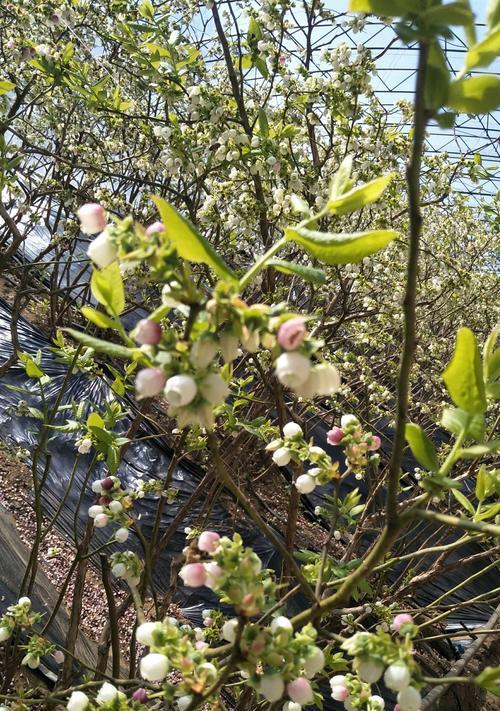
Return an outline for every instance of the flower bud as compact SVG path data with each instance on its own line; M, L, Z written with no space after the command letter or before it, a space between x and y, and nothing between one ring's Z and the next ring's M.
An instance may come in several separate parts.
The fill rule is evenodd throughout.
M0 643L5 641L10 638L11 634L12 634L12 630L5 626L0 626Z
M378 662L370 660L364 660L359 662L357 666L357 672L360 679L364 682L370 684L377 682L380 678L382 674L384 669L382 664Z
M410 614L406 613L400 613L394 617L393 623L391 625L391 629L397 632L400 632L404 626L414 624L413 618Z
M283 695L285 689L285 685L282 677L278 674L266 674L261 677L259 687L259 692L270 702L278 701Z
M420 693L415 687L409 686L408 687L399 692L397 696L397 701L399 705L401 711L418 711L421 704L422 698Z
M181 407L188 405L195 398L197 391L197 387L195 381L191 376L183 374L172 376L167 381L164 390L164 394L166 399L172 406Z
M316 482L314 478L308 474L303 474L298 476L296 480L295 485L298 491L302 494L306 494L310 493L314 490L316 486Z
M225 622L222 627L221 631L221 635L223 639L231 643L234 643L236 639L236 631L238 627L238 619L234 618Z
M101 513L94 517L94 526L97 528L103 528L108 525L109 521L109 517L105 513Z
M106 267L116 260L117 256L117 250L110 238L108 231L105 230L92 240L87 250L88 257L101 269Z
M331 395L335 393L339 390L341 383L340 375L337 369L334 365L327 363L321 363L320 365L316 366L315 371L318 377L317 392L318 395L325 396Z
M104 509L101 505L94 505L90 507L89 506L88 513L89 517L95 519L96 516L103 513Z
M303 707L299 704L293 701L286 701L282 708L282 711L301 711Z
M206 376L200 384L199 387L200 392L204 399L208 401L212 405L218 405L224 402L229 393L229 388L225 380L217 373L211 373Z
M339 444L345 436L341 428L334 426L327 434L327 441L329 444L334 446Z
M352 414L346 414L341 417L341 428L344 429L352 425L356 425L359 424L358 418Z
M347 687L343 685L339 684L340 685L335 685L331 686L331 695L334 700L342 702L346 700L349 695L349 691Z
M141 319L136 326L132 334L136 342L142 345L156 345L160 342L162 334L162 329L160 324L150 319Z
M219 579L223 573L222 569L219 565L214 562L204 563L204 567L206 574L206 580L205 585L211 589L214 589L218 584Z
M201 338L192 345L189 358L195 368L203 369L207 367L214 358L219 350L219 346L216 340L212 338L206 338Z
M287 351L295 351L302 343L307 334L304 318L300 317L296 317L286 321L280 326L277 337L277 341L282 348Z
M325 657L323 651L319 647L315 647L313 653L306 658L304 665L304 669L306 677L311 679L324 668L325 661Z
M143 645L152 646L154 642L153 635L154 630L161 630L161 623L155 622L145 622L138 626L136 630L136 640Z
M100 706L104 704L112 702L118 695L118 691L115 686L108 682L104 682L96 697L96 701Z
M192 563L186 565L181 569L179 574L185 585L189 587L200 587L205 585L207 575L203 563Z
M31 600L29 597L25 596L24 596L20 598L19 599L17 604L25 607L28 609L32 608L31 607Z
M369 699L369 707L370 711L383 711L385 708L385 701L381 696L377 695L372 695Z
M300 677L287 684L286 691L291 700L302 705L307 705L313 702L314 697L310 682L305 677Z
M384 674L384 682L387 688L396 691L400 691L409 686L411 678L408 667L403 662L398 662L390 665L386 670Z
M89 437L82 439L78 447L77 451L81 454L87 454L90 450L92 446L92 441Z
M100 496L98 500L98 504L101 506L109 506L107 505L111 503L111 500L109 496L106 495Z
M67 711L85 711L89 704L89 700L88 696L84 693L80 691L73 691L70 697L66 706Z
M283 433L284 437L291 438L297 437L303 434L302 428L298 424L294 422L290 422L285 424L283 428Z
M156 221L147 227L145 231L146 236L150 236L155 233L164 232L165 230L165 225L160 221Z
M129 537L129 532L128 528L122 527L116 531L115 536L115 540L119 543L124 543Z
M137 399L142 399L156 396L161 393L166 381L165 375L162 369L157 367L155 368L148 368L140 370L137 375L135 381L136 395Z
M111 477L107 477L100 481L102 489L109 491L110 490L114 487L114 479Z
M272 458L275 464L281 467L288 465L291 460L291 452L285 447L280 447L273 453Z
M62 664L64 661L65 657L64 653L60 650L56 650L53 655L54 661L58 664Z
M289 634L289 635L293 633L293 626L290 620L285 616L279 616L274 618L270 626L271 631L275 634L281 634L285 633Z
M241 340L243 348L250 353L254 353L258 351L260 343L259 332L250 330L245 326L242 331Z
M92 483L91 487L93 492L97 494L101 494L103 489L102 485L101 480L97 480Z
M126 566L122 563L116 563L116 564L112 566L111 571L113 575L118 578L125 578L127 574L127 570Z
M220 341L221 350L223 359L225 363L230 363L235 360L238 356L238 338L230 334L225 334L221 336Z
M138 688L132 695L132 699L140 703L146 703L148 699L148 695L146 689L142 688Z
M283 443L282 439L274 439L266 445L265 450L268 451L274 452L275 451L281 447Z
M107 222L106 213L103 207L97 203L88 203L83 205L78 209L77 214L82 232L89 235L101 232L106 228Z
M209 531L205 531L200 534L198 541L198 546L199 550L209 553L213 553L217 548L219 544L220 538L219 534L215 532Z
M120 513L123 509L123 507L120 501L116 500L112 500L109 505L109 508L112 513L116 514Z
M284 353L278 357L275 363L275 373L277 378L284 386L292 388L299 387L307 381L311 367L311 362L307 357L296 352Z
M142 658L140 664L140 673L143 678L149 681L160 681L164 679L168 672L169 666L167 658L163 654L155 653L149 653Z
M320 379L315 367L311 369L308 376L305 382L299 386L293 388L298 397L305 399L311 399L315 397L318 392L320 385Z
M379 449L381 445L381 441L380 437L376 435L372 435L372 441L368 448L369 451L375 451Z

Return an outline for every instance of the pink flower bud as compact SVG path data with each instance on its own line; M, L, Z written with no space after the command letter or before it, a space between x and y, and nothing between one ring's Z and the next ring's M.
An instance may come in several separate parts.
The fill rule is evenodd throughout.
M105 479L101 480L100 485L101 483L101 488L105 490L110 490L112 489L114 485L114 481L112 477L106 477Z
M139 688L133 693L132 698L132 699L141 703L145 703L148 699L147 691L143 688Z
M372 442L369 446L368 449L370 451L375 451L379 449L381 445L381 440L379 436L373 434L372 438Z
M141 319L138 323L134 330L133 335L136 342L142 345L156 345L160 342L162 334L162 329L159 323L156 322L149 319Z
M397 632L399 632L403 626L409 624L413 624L413 619L411 615L407 613L402 613L395 616L392 624L391 625L391 629Z
M108 496L101 496L98 501L98 504L102 506L108 506L111 501L110 497Z
M200 587L206 584L207 574L204 565L201 563L192 563L186 565L181 569L179 574L186 586L191 587Z
M101 232L105 229L107 222L106 214L104 209L99 203L88 203L81 206L77 212L78 217L80 221L81 229L85 234L95 234Z
M314 699L313 693L310 682L305 678L301 677L287 684L286 689L287 693L291 700L303 705L311 704Z
M145 233L147 236L151 236L152 234L165 231L165 225L160 221L156 221L150 225L146 228Z
M342 702L346 700L349 695L349 691L346 686L340 685L335 685L331 687L331 695L334 700Z
M62 664L64 661L65 657L64 653L60 650L56 650L53 655L54 659L57 664Z
M208 627L212 626L214 621L213 618L209 617L205 617L203 621L204 626Z
M155 396L162 392L166 379L164 372L161 368L147 368L140 371L137 375L135 381L136 393L137 399L142 399Z
M342 440L345 436L343 430L336 426L327 433L327 442L331 445L338 445Z
M209 553L213 553L217 548L219 544L220 538L219 534L215 532L209 531L205 531L200 534L198 541L198 546L199 550Z
M307 334L304 318L300 317L296 317L285 321L280 327L277 336L278 343L284 350L291 351L295 350L300 346Z
M219 579L223 573L222 568L217 564L213 562L203 564L206 574L206 586L213 590L217 585Z
M105 514L101 513L94 517L94 526L97 528L103 528L108 525L109 521L109 517Z

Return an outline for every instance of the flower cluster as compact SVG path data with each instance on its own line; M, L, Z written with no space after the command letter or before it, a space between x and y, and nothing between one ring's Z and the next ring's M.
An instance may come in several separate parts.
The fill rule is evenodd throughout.
M354 472L357 479L362 479L368 463L368 458L374 461L378 461L378 455L372 454L380 448L381 441L379 436L368 433L364 433L357 417L351 414L342 415L340 426L334 426L327 434L327 440L329 444L342 446L346 457L345 462L348 470Z
M137 586L139 582L142 571L142 563L136 554L131 551L126 551L122 552L117 552L112 555L110 559L112 573L117 577L126 580L130 586Z
M6 611L0 619L0 643L9 639L17 626L22 629L29 629L40 619L41 615L32 611L30 598L26 597L21 597L16 604L9 606Z
M99 528L106 527L111 521L119 523L120 526L114 535L114 539L121 544L129 538L129 527L131 520L126 512L132 508L133 502L129 492L122 489L120 479L115 476L108 476L103 479L93 482L92 487L93 492L99 495L97 503L91 506L88 511L88 515L94 520L94 527Z
M304 438L302 429L296 422L289 422L283 428L283 438L274 439L266 447L267 451L273 452L272 459L280 467L286 466L292 461L296 463L308 461L313 465L307 471L296 478L295 485L301 494L307 494L311 492L319 485L323 485L339 477L338 462L333 462L322 448L307 442Z

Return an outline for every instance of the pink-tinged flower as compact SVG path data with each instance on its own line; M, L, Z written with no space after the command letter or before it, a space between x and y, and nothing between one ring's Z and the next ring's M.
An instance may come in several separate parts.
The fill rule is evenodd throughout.
M94 517L94 526L97 528L103 528L108 525L109 521L109 517L104 513L101 513Z
M137 399L143 399L149 397L153 397L161 393L166 382L166 376L161 368L147 368L140 371L137 375L135 380L136 394Z
M60 650L56 650L53 655L54 659L57 664L62 664L64 661L65 657L64 653Z
M193 563L184 565L179 574L185 585L189 587L200 587L206 584L207 574L204 565L201 563Z
M138 323L134 330L133 335L136 342L142 345L156 345L160 342L162 334L162 329L159 323L156 322L149 319L141 319Z
M107 224L106 212L100 204L96 203L89 203L81 206L77 212L77 215L80 221L81 230L86 234L95 234L103 231Z
M160 232L164 232L166 229L164 224L160 221L156 221L150 225L146 228L145 233L147 236L151 236L153 234Z
M302 343L307 334L304 318L300 317L296 317L285 321L280 327L277 336L278 343L284 350L291 351L296 350Z
M213 553L217 548L219 544L220 538L219 534L215 532L211 531L205 531L200 534L198 540L198 546L199 550L209 553Z
M368 450L371 451L375 451L379 449L381 445L381 441L380 437L376 435L372 435L372 443L368 446Z
M413 624L413 619L411 615L407 613L402 613L395 616L390 628L394 631L399 632L403 626L409 624Z
M335 685L331 687L331 695L334 700L342 702L346 700L349 695L349 691L346 686L340 685Z
M337 445L341 442L345 435L342 429L336 426L327 433L327 442L331 445Z
M138 701L140 703L144 703L148 700L148 696L147 691L143 688L139 688L133 693L132 698L134 701Z
M213 589L217 586L219 578L222 576L223 572L222 568L217 564L213 562L204 563L204 567L206 575L206 581L205 585L211 589Z
M302 705L307 705L313 702L314 698L310 682L305 678L301 677L287 684L286 689L287 693L291 700Z

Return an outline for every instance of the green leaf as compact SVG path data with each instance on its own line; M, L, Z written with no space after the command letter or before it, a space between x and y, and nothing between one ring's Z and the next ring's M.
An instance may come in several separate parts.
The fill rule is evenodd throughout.
M262 39L262 30L260 26L254 17L251 17L249 23L247 34L247 41L249 44L253 42L251 41Z
M448 4L435 6L422 13L422 19L430 24L445 25L454 25L465 26L473 22L474 17L468 4L461 2L452 2Z
M99 339L71 328L62 329L71 336L75 340L88 347L112 357L130 360L142 360L144 355L139 348L129 348L124 346Z
M350 12L359 12L370 13L388 17L399 16L411 11L415 11L415 3L412 3L411 0L350 0L348 8Z
M467 79L459 79L451 83L447 101L447 105L456 111L474 114L488 113L496 109L500 104L500 76L490 75L475 76Z
M259 108L258 115L259 126L260 132L264 137L269 137L269 125L266 113L263 108Z
M450 80L450 74L443 50L438 42L435 41L430 44L426 74L426 78L424 90L425 107L433 111L439 108L445 103L447 99Z
M263 78L267 79L269 77L269 73L267 65L265 61L262 57L256 56L253 60L253 64L259 72Z
M122 312L125 306L125 295L123 282L118 263L119 262L115 261L101 270L95 269L93 271L90 284L92 293L96 300L105 307L110 315L117 316Z
M456 119L456 113L452 112L442 112L434 116L434 120L439 124L440 128L447 129L451 128L455 125Z
M412 423L407 423L405 429L405 436L413 454L420 464L422 464L427 471L437 471L439 467L437 456L433 443L419 425Z
M292 209L295 213L307 215L311 214L310 213L310 209L307 203L304 199L299 196L295 194L290 194L290 201Z
M167 236L181 258L194 262L208 264L221 277L226 279L235 280L235 275L207 241L188 220L180 215L174 207L158 196L152 196L165 226Z
M336 198L332 198L328 201L327 206L328 212L335 215L341 215L358 210L369 204L376 202L381 196L393 178L395 174L390 174L375 179L361 186L352 189Z
M450 432L459 436L464 429L466 434L476 440L481 440L484 434L484 417L482 413L472 415L459 408L446 408L443 412L441 421L441 425Z
M489 0L487 10L487 23L490 30L500 23L500 0Z
M469 328L460 328L457 334L455 349L451 361L442 375L444 381L451 398L456 405L471 414L482 413L486 410L486 403L484 383L479 351L474 333Z
M500 451L500 440L490 440L490 441L482 443L460 450L458 454L460 458L469 459L474 459Z
M486 667L474 680L477 685L500 697L500 666L494 667Z
M88 416L86 424L89 427L94 427L103 428L105 423L103 419L98 413L94 412L93 412Z
M483 67L487 66L499 56L500 52L500 25L494 29L482 40L478 43L470 47L466 55L465 62L465 69L470 70L476 67Z
M154 310L148 317L148 320L159 322L166 317L168 313L173 309L170 305L162 304Z
M32 377L37 379L41 378L45 375L33 358L27 353L23 352L18 352L18 356L19 360L23 363L26 374L28 377Z
M138 11L141 16L149 19L153 19L154 15L154 8L152 4L151 0L141 0L141 1L138 7Z
M12 82L8 80L4 79L0 79L0 95L7 93L13 89L14 89L16 85Z
M500 328L495 328L488 337L483 348L483 370L485 382L493 381L500 376L500 348L495 350L496 342L500 333Z
M400 234L393 230L377 230L348 234L333 234L323 233L299 227L286 229L285 236L286 240L295 242L303 247L314 257L326 264L342 264L356 262L382 249Z
M340 197L344 191L352 173L353 159L352 155L348 155L342 162L334 175L330 186L329 201L330 202Z
M111 318L105 314L93 308L89 307L82 307L81 311L84 316L90 321L99 327L103 328L116 329L117 327L116 322Z
M271 266L283 273L292 275L296 275L309 282L316 284L323 284L326 280L326 275L322 270L314 268L313 267L278 259L272 259L267 262L267 266Z
M457 500L463 508L473 515L475 514L475 509L473 505L467 498L463 493L456 489L452 488L451 490L453 495Z
M475 493L477 499L482 502L492 494L494 493L496 489L494 477L489 473L484 465L482 465L479 470L476 480Z

